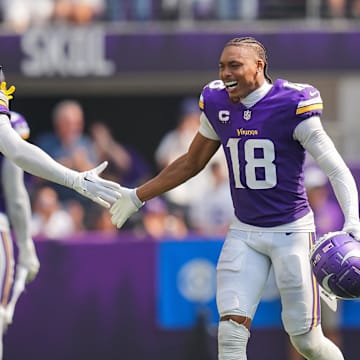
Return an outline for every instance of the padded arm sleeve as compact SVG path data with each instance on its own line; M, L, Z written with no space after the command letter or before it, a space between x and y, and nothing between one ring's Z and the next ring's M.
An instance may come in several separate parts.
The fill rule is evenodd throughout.
M24 171L8 159L5 158L3 162L2 173L2 181L7 212L16 236L16 241L19 243L24 243L29 240L31 240L31 208L29 196L24 184Z
M67 168L54 160L40 148L27 142L20 138L16 131L12 129L8 117L5 115L0 115L0 150L5 156L13 161L17 165L27 172L50 181L72 188L77 172Z
M357 187L353 176L331 140L323 128L319 117L311 117L298 125L295 129L294 134L294 138L299 141L302 145L313 157L320 167L328 176L336 197L342 210L347 224L356 223L359 221L359 207Z

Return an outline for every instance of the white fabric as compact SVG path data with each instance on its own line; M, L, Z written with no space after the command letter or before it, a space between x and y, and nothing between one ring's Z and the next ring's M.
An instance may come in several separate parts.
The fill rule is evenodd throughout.
M274 232L250 232L235 230L229 230L220 255L217 267L217 293L216 297L218 310L221 316L232 314L253 318L266 285L271 266L273 266L276 281L282 301L282 320L286 331L293 335L308 332L312 325L319 321L317 308L314 313L314 304L318 305L316 291L312 282L311 269L308 257L310 246L310 234L305 232L295 232L290 234Z
M237 323L234 321L231 320L227 321L220 321L218 329L218 360L247 360L246 350L247 344L250 334L245 326Z
M1 174L2 176L2 186L3 186L6 208L9 218L16 235L16 239L18 243L24 243L31 238L30 219L31 221L31 208L29 196L24 183L23 174L23 170L17 166L7 158L4 158Z
M214 237L219 236L223 236L234 216L234 210L231 197L229 184L226 178L224 182L208 189L201 197L198 201L193 203L189 210L189 219L191 226L202 234L202 235Z
M65 186L72 187L77 172L69 169L58 163L47 154L39 148L21 139L15 130L11 127L9 119L6 115L0 114L0 151L7 157L13 161L27 172L34 175Z
M24 183L23 174L23 170L14 164L13 162L6 158L4 158L1 174L2 174L2 184L4 192L4 198L9 219L15 234L16 243L19 251L18 264L21 265L28 270L28 277L27 281L33 280L36 276L39 270L40 265L31 235L31 208L29 196ZM1 215L0 220L1 224L6 223L2 218L3 218L7 221L6 215ZM7 229L9 226L7 223Z
M292 343L299 353L303 355L306 359L311 360L345 360L339 348L332 342L324 336L321 326L318 326L307 333L295 336L291 336L290 339Z
M205 114L205 113L202 112L200 116L200 125L199 130L200 134L207 138L218 141L220 141L220 139L219 137L212 126L210 122L207 118Z
M61 209L59 209L52 214L47 220L39 214L34 213L31 222L32 236L43 236L49 239L60 239L69 236L74 233L75 229L74 223L71 217L68 213Z
M20 167L26 171L34 175L73 189L80 193L80 194L105 207L110 207L110 203L113 203L119 196L118 191L120 186L113 182L102 179L98 175L107 167L107 162L102 163L97 167L88 171L79 173L64 166L54 160L45 152L38 147L31 144L21 139L15 130L11 127L9 119L6 115L0 115L0 151Z
M360 239L359 210L358 195L356 183L349 169L335 147L332 141L323 128L319 117L314 116L300 123L294 130L294 139L300 142L303 147L310 153L323 171L328 176L333 189L344 215L345 221L344 230L353 234L356 239ZM271 232L276 231L280 232L285 231L314 231L313 214L311 213L296 221L296 222L266 229L245 224L234 218L232 228L241 229L248 231L267 231ZM201 118L200 133L204 136L217 141L219 138L203 112Z
M359 224L359 208L357 187L354 179L348 167L336 149L333 143L324 130L319 117L311 117L298 125L295 129L294 136L310 154L329 178L331 184L337 199L343 212L345 220L345 224Z
M109 212L113 215L111 219L113 224L120 228L127 220L131 215L138 211L138 209L146 203L140 201L136 193L136 189L132 189L121 187L120 190L121 197L117 200L111 208Z
M269 83L265 80L264 82L259 88L255 90L246 97L241 100L241 103L248 108L251 107L261 99L270 91L273 86L273 85Z
M105 161L95 168L88 171L81 172L76 175L72 188L82 195L90 199L96 203L106 208L110 208L110 205L116 201L120 196L119 189L120 191L120 185L103 179L98 176L106 167L109 164Z

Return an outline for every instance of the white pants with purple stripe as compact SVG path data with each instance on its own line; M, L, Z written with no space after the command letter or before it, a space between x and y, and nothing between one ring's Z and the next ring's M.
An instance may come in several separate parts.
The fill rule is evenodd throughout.
M314 234L307 232L253 232L231 229L228 233L221 252L217 268L217 304L220 315L235 314L253 318L263 293L268 277L271 266L273 266L276 283L281 297L282 309L282 319L286 332L292 336L306 333L320 323L320 304L318 287L312 274L309 259L309 253L310 247L314 240Z

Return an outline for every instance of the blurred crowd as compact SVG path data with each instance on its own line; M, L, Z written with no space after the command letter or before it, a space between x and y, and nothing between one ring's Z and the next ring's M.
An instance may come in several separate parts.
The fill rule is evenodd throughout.
M81 0L0 0L0 17L4 25L8 28L18 32L26 31L30 26L38 25L57 24L68 24L85 25L96 21L105 22L138 21L183 21L196 20L227 21L242 20L249 21L257 19L282 19L311 17L328 18L360 18L360 0L223 0Z
M121 230L112 225L109 211L79 195L67 188L30 175L26 181L32 202L34 238L57 239L70 238L85 231L100 231L105 234L113 235L120 231L132 231L140 239L149 237L156 240L173 239L183 239L193 235L198 235L204 238L223 238L234 214L229 188L225 157L221 147L203 171L192 179L161 197L155 198L147 202L144 207L130 218ZM143 183L185 152L197 131L200 123L198 101L197 97L185 97L179 101L176 119L169 119L173 124L162 136L152 156L152 162L130 144L119 142L109 124L97 119L85 119L85 110L79 101L72 99L61 100L52 108L51 119L52 129L29 139L48 153L53 158L66 166L79 171L84 171L92 168L106 160L109 164L102 176L126 187L133 188ZM329 187L326 177L309 161L310 165L306 177L306 185L320 236L331 230L340 230L342 221L342 214L334 196L330 196ZM28 121L31 127L31 117Z
M59 101L52 110L51 119L52 129L29 139L44 150L57 161L70 168L80 171L86 171L106 160L110 164L101 175L131 189L142 183L186 151L199 126L199 113L198 98L186 97L179 103L178 115L173 128L164 134L155 152L151 164L139 151L129 144L120 143L110 127L105 122L95 119L85 119L85 110L79 101L71 99ZM216 238L223 237L233 214L224 155L220 149L203 172L187 183L170 192L166 196L148 201L142 209L125 224L124 230L129 230L135 233L139 239L151 237L156 240L169 238L183 239L192 234ZM85 231L99 231L105 234L115 235L119 230L111 224L110 212L67 188L29 175L26 182L30 194L32 206L32 225L33 237L37 239L61 239L73 237ZM28 121L31 127L31 119L27 118Z

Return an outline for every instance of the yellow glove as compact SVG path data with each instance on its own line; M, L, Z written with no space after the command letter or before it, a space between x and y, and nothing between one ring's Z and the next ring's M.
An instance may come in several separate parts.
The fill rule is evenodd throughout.
M11 85L7 90L7 85L6 81L2 81L0 85L0 90L4 93L8 100L9 100L13 99L13 95L12 95L15 91L16 89L14 85Z

